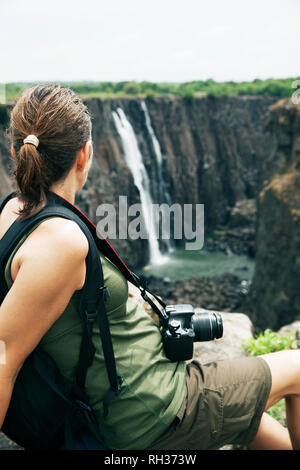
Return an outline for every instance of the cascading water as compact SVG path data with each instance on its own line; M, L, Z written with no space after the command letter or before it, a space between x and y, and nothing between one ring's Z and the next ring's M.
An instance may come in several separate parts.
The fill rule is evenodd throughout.
M144 220L149 242L150 256L150 264L160 264L164 262L165 258L161 253L159 247L158 238L157 240L154 224L152 218L152 200L150 192L150 184L148 175L144 165L142 155L139 149L136 137L133 129L124 112L121 108L117 108L117 110L112 112L116 128L121 138L124 150L124 154L126 162L133 175L134 183L139 191Z
M145 101L141 101L141 106L145 116L145 120L147 129L151 139L154 151L156 157L158 174L159 192L159 203L167 203L170 208L171 204L171 199L166 187L162 172L162 155L160 145L153 129L148 109L146 105ZM174 245L170 237L163 238L167 243L167 248L169 252L174 250ZM162 214L164 218L163 206L162 209Z

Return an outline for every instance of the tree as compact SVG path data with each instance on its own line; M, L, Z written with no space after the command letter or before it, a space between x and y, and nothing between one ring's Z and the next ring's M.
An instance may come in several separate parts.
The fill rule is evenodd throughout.
M135 82L129 82L125 84L123 90L126 93L124 94L134 95L138 95L140 90L138 84Z

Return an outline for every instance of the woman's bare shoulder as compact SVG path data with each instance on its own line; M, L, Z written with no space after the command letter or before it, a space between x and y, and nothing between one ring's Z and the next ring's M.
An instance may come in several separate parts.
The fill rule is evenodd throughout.
M36 273L42 273L42 269L46 270L43 275L48 283L64 285L67 280L73 279L72 284L75 290L81 289L84 283L85 275L85 259L88 253L89 245L86 237L77 224L72 221L55 217L44 221L29 235L16 254L12 263L11 269L12 279L15 280L21 271L29 273L31 270Z
M35 240L35 241L41 236L46 238L54 243L60 243L68 242L71 247L86 249L88 248L88 243L84 234L76 222L60 217L53 217L43 221L32 233L28 239ZM22 203L15 197L8 202L0 215L0 238L8 230L11 225L18 217L18 210L22 207Z
M58 249L60 253L62 251L72 254L77 257L86 256L89 248L87 238L76 222L59 217L54 217L45 220L31 233L27 240L26 244L28 249L37 248L38 250L43 249Z

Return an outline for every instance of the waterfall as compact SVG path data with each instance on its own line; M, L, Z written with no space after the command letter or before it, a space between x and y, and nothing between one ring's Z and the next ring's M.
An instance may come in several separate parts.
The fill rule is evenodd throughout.
M166 187L162 172L162 157L161 148L152 126L150 117L148 109L146 105L145 101L141 101L141 106L144 113L145 117L146 126L152 142L152 144L156 158L157 164L158 179L159 193L159 204L166 202L170 208L171 204L171 199ZM163 238L167 245L167 249L169 252L174 250L174 245L172 242L171 237L167 238ZM164 214L161 215L164 217Z
M146 228L149 241L150 259L150 264L161 264L165 259L161 253L159 247L158 239L156 237L155 229L152 218L152 200L150 192L150 184L148 175L144 165L142 155L139 149L136 137L133 129L124 112L121 108L117 108L117 110L112 112L115 124L123 145L125 159L127 164L133 175L134 183L139 191L141 204Z

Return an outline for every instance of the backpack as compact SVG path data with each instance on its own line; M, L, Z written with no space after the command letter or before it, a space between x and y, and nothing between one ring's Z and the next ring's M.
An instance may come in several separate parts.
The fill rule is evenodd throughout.
M87 237L89 249L86 261L86 277L79 301L79 314L84 327L74 380L68 384L61 374L54 360L38 345L26 359L16 379L10 403L1 429L5 435L25 449L74 449L74 441L83 439L82 436L90 436L99 449L105 449L105 442L110 433L97 420L94 412L89 403L85 388L85 382L88 368L92 363L95 351L92 339L92 332L94 321L98 323L106 367L110 385L103 402L103 417L107 417L110 400L120 393L122 380L117 373L112 341L104 303L110 294L104 283L102 267L98 249L114 263L129 281L139 288L142 296L161 317L161 312L155 303L147 296L145 283L127 267L109 243L100 233L92 223L81 211L57 194L50 192L45 207L35 215L25 220L16 220L11 226L0 241L0 305L8 291L4 273L6 264L15 246L28 231L39 222L50 216L62 217L76 222ZM7 201L16 194L12 191L0 200L0 214ZM159 297L151 293L162 306L167 306Z

